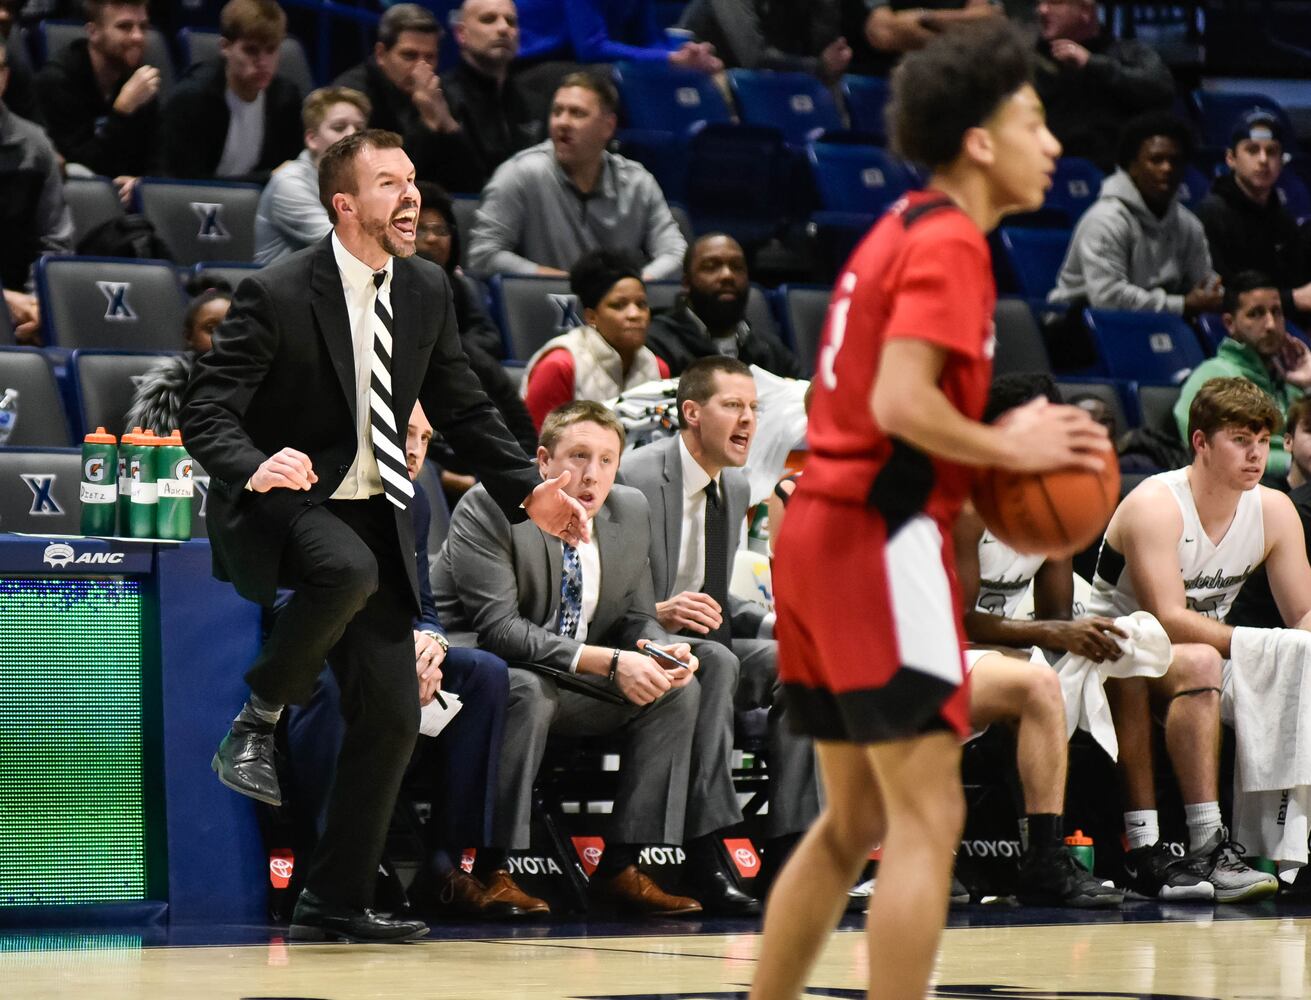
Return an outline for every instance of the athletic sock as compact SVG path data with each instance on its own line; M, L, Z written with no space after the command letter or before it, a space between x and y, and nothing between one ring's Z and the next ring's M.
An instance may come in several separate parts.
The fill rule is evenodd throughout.
M1025 850L1025 854L1035 854L1055 849L1063 845L1063 814L1029 814L1027 818L1028 842Z
M1185 817L1190 839L1190 851L1195 851L1202 847L1223 824L1218 801L1184 804Z
M1156 844L1160 839L1158 813L1156 809L1127 811L1123 814L1128 848L1132 850Z
M243 708L234 721L244 722L254 724L276 724L280 719L284 706L275 702L268 701L252 692Z

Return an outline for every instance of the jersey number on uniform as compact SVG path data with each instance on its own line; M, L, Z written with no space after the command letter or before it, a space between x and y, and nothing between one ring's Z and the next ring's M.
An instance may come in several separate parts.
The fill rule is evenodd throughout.
M846 272L841 279L830 308L828 319L829 326L828 335L819 359L820 378L825 388L831 391L836 389L836 379L835 368L837 356L843 344L850 306L857 280L855 272Z

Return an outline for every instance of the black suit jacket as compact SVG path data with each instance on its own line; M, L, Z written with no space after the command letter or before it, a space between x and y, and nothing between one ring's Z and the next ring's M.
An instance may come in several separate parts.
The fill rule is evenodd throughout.
M329 235L318 243L265 268L240 283L227 319L214 336L214 348L199 360L183 400L182 427L188 449L212 477L207 520L217 576L231 581L243 596L266 605L273 603L286 530L305 508L328 500L344 478L357 451L354 354L345 296ZM472 373L460 346L447 276L439 267L417 257L395 260L391 291L393 322L392 386L397 420L406 420L418 398L431 422L457 452L469 458L498 505L513 522L524 519L521 503L541 480L537 470L511 436ZM319 479L308 492L280 488L261 494L243 488L265 458L288 446L307 454ZM414 531L411 513L395 510L397 532L418 611Z

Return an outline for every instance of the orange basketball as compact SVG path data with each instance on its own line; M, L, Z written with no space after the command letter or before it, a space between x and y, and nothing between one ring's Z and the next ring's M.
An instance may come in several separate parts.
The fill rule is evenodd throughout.
M1114 455L1110 453L1100 474L1078 469L1064 469L1041 473L1026 473L994 468L983 471L974 490L974 504L988 529L1001 541L1021 553L1063 557L1079 552L1096 540L1107 524L1119 500L1120 474Z

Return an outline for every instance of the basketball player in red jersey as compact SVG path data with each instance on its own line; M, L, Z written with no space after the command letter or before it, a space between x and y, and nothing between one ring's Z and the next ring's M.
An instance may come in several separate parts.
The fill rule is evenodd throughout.
M948 33L904 60L893 77L890 123L897 152L932 169L929 186L896 203L858 247L835 286L819 356L809 427L809 458L777 545L775 568L780 668L794 725L816 739L827 799L825 810L792 855L769 897L753 1000L798 997L812 961L845 908L847 890L876 842L884 849L868 921L871 998L923 998L945 918L953 853L963 827L964 805L959 776L959 740L969 728L951 528L979 466L1041 471L1070 466L1099 470L1109 447L1105 430L1080 409L1039 400L1013 410L992 427L979 422L990 381L995 296L985 235L1007 214L1040 207L1060 151L1032 85L1024 43L1005 23Z

